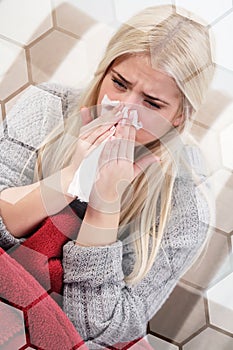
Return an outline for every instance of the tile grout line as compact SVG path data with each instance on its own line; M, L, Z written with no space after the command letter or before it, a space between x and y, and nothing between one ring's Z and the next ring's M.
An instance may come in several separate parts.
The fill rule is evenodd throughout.
M25 48L25 44L19 42L15 40L5 36L0 33L0 39L1 39L10 43L24 49Z
M32 68L31 60L30 49L26 48L25 47L25 52L26 58L27 68L28 80L29 84L33 84Z
M183 341L180 344L183 349L183 346L189 342L194 338L200 334L206 329L209 327L206 325L203 326L193 333Z
M70 31L63 28L59 26L55 26L54 28L55 30L65 34L66 35L67 35L77 40L81 40L81 37L78 35L72 32L70 32Z
M194 125L199 126L205 129L206 130L214 130L210 128L212 127L210 126L209 126L199 121L194 119L193 122Z
M225 237L227 238L227 237L231 236L231 232L228 233L216 227L215 228L216 233L220 234Z
M56 11L57 7L53 7L53 0L49 0L51 1L52 9L51 13L53 25L54 30L56 30L72 37L73 38L80 40L81 38L80 36L74 33L59 26L57 20L57 13Z
M205 290L206 289L202 287L197 285L197 284L191 282L184 279L185 278L180 278L180 281L184 284L195 289L200 292L204 292Z
M2 102L6 104L7 103L12 99L15 97L24 90L31 85L34 85L29 82L28 82L26 83L12 93L13 94L8 95L8 97L2 101Z
M206 321L206 325L209 326L210 322L210 318L209 309L208 300L209 302L207 295L207 290L204 293L203 297L204 305L205 315ZM209 287L206 288L208 289Z
M215 62L215 64L216 68L217 68L226 72L229 74L233 74L233 70L230 69L222 65L220 65L220 64Z
M0 101L2 113L2 122L3 122L6 116L6 112L5 103L2 101Z
M4 101L0 101L2 113L2 122L3 122L6 116L6 112L5 105Z
M29 49L30 49L41 40L45 38L54 31L54 27L49 28L46 32L45 32L32 41L26 46L28 50Z
M229 9L225 12L210 23L209 23L207 27L210 28L211 28L219 22L230 14L233 10L232 6L230 9Z
M229 235L227 238L228 249L229 251L228 250L228 255L230 258L230 263L231 271L233 271L233 257L232 259L233 254L232 243L231 237L233 236Z
M162 335L151 330L149 334L150 334L157 338L161 340L163 340L168 343L172 344L179 347L180 344L172 339L166 337Z
M56 7L53 8L53 1L51 0L51 6L52 10L51 11L51 15L54 29L57 25L57 20L56 11Z
M212 324L211 324L207 327L213 329L214 331L215 329L215 331L230 337L233 338L233 333L227 331L219 327Z

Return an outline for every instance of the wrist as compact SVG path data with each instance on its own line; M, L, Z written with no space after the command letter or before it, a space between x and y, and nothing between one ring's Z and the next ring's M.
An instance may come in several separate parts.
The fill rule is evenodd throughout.
M121 200L120 195L119 197L117 193L111 194L109 190L107 195L103 196L96 188L95 183L90 194L89 201L88 205L97 213L108 214L116 214L120 213L121 209Z
M113 213L109 213L98 210L94 208L88 204L85 215L84 221L94 227L101 228L110 228L110 229L118 227L120 218L120 211Z
M85 246L99 246L108 245L116 242L119 223L120 217L120 213L116 214L104 214L94 209L88 205L83 222L79 231L78 236L76 240L76 245Z

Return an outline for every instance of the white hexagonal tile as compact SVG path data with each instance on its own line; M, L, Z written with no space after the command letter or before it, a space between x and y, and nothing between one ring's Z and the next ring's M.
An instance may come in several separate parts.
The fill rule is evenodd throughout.
M222 166L222 162L220 146L219 137L218 133L213 130L204 128L194 123L191 129L191 132L194 138L198 143L201 150L205 158L207 167L209 168L209 174L221 168Z
M24 94L19 98L18 102L11 109L6 117L8 128L8 135L16 140L20 141L35 148L39 147L41 143L54 127L63 122L62 105L61 98L39 88L34 86L31 86L26 89ZM33 122L33 126L37 131L40 130L40 133L36 132L34 133L26 131L32 128L32 120ZM21 104L21 97L25 107L24 113L22 115ZM19 128L18 121L20 117L22 120L23 129ZM45 119L38 118L38 115L43 115ZM30 107L33 102L33 108Z
M223 163L226 167L233 170L233 124L230 125L230 126L221 132L220 137L221 146Z
M159 338L154 336L151 334L147 334L144 338L150 345L153 348L151 349L168 350L177 350L179 349L178 346L175 345L165 341L165 340ZM137 349L136 347L135 350Z
M37 43L30 49L33 80L37 83L47 81L51 81L66 85L80 88L86 86L94 72L103 54L109 39L114 31L111 27L101 23L97 23L83 36L82 40L78 40L68 35L58 31L54 31ZM93 51L96 53L93 55Z
M4 316L0 320L0 349L18 349L26 344L26 337L24 323L24 316L22 311L4 303L0 301L0 308L1 316Z
M233 195L233 174L226 170L220 169L211 176L205 181L210 188L210 193L212 205L216 208L215 213L216 215L212 219L210 223L212 227L213 226L227 233L231 232L233 227L232 205ZM202 183L199 187L202 188Z
M0 3L0 33L5 36L18 42L24 44L28 44L35 39L52 27L52 23L51 8L50 0L23 0L19 1L11 0L2 0Z
M93 72L103 55L106 47L112 35L115 31L116 27L120 25L120 23L109 24L105 21L101 21L99 17L97 20L89 16L90 12L85 13L76 7L69 3L63 3L56 8L56 15L58 27L65 29L79 36L82 40L78 44L79 55L70 59L70 64L76 71L80 61L81 66L85 69L84 64L87 63L89 74ZM88 5L88 2L82 2L83 6ZM104 11L104 15L107 19L111 18L106 15ZM72 62L75 62L76 66L74 68ZM85 57L83 55L82 57L83 49ZM68 76L72 76L71 72ZM78 17L81 20L77 20ZM100 7L104 6L104 4ZM103 14L103 10L101 13ZM82 44L83 42L85 46ZM93 8L93 2L92 5Z
M199 16L205 21L208 23L210 23L223 14L232 7L232 1L230 0L215 0L214 2L211 0L204 1L202 0L189 1L185 0L175 0L175 4L179 7L180 6L187 10L188 10ZM183 13L182 9L177 8L177 12L182 14ZM194 17L189 16L192 18Z
M114 28L103 23L97 23L93 26L83 35L81 40L74 42L74 47L70 50L57 67L50 79L53 81L64 82L64 84L80 88L81 87L85 87L93 75L104 53L106 47L114 31ZM52 58L52 55L49 57Z
M194 119L207 126L219 133L224 127L230 124L232 120L233 106L233 99L231 96L227 95L221 90L210 90L208 93L207 98L196 114Z
M233 348L233 338L219 332L213 329L209 328L207 328L188 342L187 344L183 345L182 349L185 350L217 350L229 350Z
M231 36L233 29L233 12L231 12L231 13L227 15L215 24L212 27L213 37L214 35L216 49L213 50L213 58L214 62L231 70L233 70L233 55L232 34Z
M200 287L205 289L216 283L227 275L232 272L231 262L233 261L233 254L229 254L229 248L227 240L227 237L215 231L211 234L211 238L209 242L203 250L200 257L197 260L181 279L194 284Z
M85 43L83 41L75 39L66 34L56 31L54 31L37 43L30 49L33 81L39 83L50 80L65 85L81 87L79 86L87 82L86 81L88 73L87 55Z
M216 66L214 76L205 100L204 102L195 116L195 120L196 120L209 127L210 127L218 132L228 125L232 123L233 105L233 92L232 88L233 82L233 72Z
M53 0L53 6L56 11L57 24L61 27L70 31L80 36L84 33L84 31L94 24L95 22L108 23L112 23L115 19L115 11L114 4L112 0L101 0L101 4L93 0L87 0L83 1L77 0ZM68 18L70 19L70 23L68 23Z
M18 89L24 84L28 81L27 68L25 50L5 40L0 39L0 53L1 51L0 60L0 99L3 100L5 99L16 90Z
M114 0L115 7L116 19L120 22L124 22L130 18L132 16L142 10L148 7L159 5L172 4L172 0L144 0L145 1L138 0L134 0L133 5L131 0Z
M103 23L97 23L89 29L82 37L82 40L78 43L78 47L79 54L84 51L85 57L86 66L84 66L83 61L79 60L77 67L81 67L77 70L79 70L79 76L81 73L81 69L85 72L86 78L84 78L84 82L86 85L86 81L90 79L90 75L93 75L100 61L104 55L105 50L107 45L115 30L114 26L110 26ZM77 57L76 60L77 62Z
M211 83L211 88L220 94L221 98L221 94L226 97L228 97L232 102L233 100L233 91L232 87L233 81L233 71L232 71L220 66L215 66L215 70L213 79ZM218 98L219 100L219 95Z
M232 299L233 291L233 273L232 273L226 277L207 291L207 296L208 300L209 310L210 323L229 332L233 333L233 322L232 324L233 316L233 297Z

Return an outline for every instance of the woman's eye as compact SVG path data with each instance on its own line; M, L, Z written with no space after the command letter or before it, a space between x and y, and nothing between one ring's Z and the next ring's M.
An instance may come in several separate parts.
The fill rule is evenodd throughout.
M114 84L116 87L124 90L128 88L122 83L122 82L115 78L112 78L112 80Z
M161 108L162 107L157 104L149 101L145 101L148 105L149 103L150 108L154 108L161 109Z

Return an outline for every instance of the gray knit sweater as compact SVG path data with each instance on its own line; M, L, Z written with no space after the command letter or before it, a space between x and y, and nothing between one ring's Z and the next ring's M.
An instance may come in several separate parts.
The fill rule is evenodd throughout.
M63 309L75 326L90 349L103 349L105 344L114 344L135 339L146 334L147 323L161 307L172 291L180 278L189 268L202 247L206 237L209 219L209 209L206 199L192 180L185 172L180 172L176 179L173 192L171 217L166 228L161 247L152 268L142 281L132 288L124 282L124 274L127 275L132 271L135 259L132 243L125 244L119 239L111 245L94 247L81 247L76 245L71 241L64 245L63 254L64 282L64 292ZM78 97L78 91L55 84L45 83L38 86L31 86L19 99L9 113L3 126L0 130L0 191L6 188L31 184L33 180L33 171L36 159L36 149L51 130L62 118L66 118L69 109ZM0 217L0 244L4 249L8 249L18 242L7 229ZM185 151L192 167L201 174L202 160L196 147L187 146ZM21 180L19 174L31 155Z

